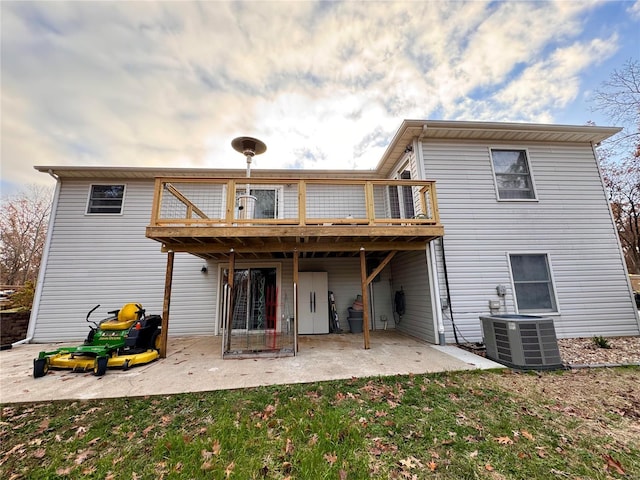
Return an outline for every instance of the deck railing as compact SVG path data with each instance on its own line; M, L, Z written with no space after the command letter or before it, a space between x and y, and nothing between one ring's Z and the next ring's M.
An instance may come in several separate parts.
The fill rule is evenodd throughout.
M370 226L397 225L439 225L439 219L435 185L434 181L406 180L323 179L243 178L163 178L156 178L153 206L150 227L192 227L297 226L365 225Z

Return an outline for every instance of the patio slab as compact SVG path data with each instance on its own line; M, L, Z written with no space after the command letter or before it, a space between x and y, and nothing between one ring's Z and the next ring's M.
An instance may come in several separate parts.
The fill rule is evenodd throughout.
M34 379L32 375L33 361L39 351L51 349L52 345L34 344L17 345L11 350L0 351L0 403L125 397L170 394L242 388L279 384L303 383L359 377L381 376L479 369L500 368L504 366L453 346L435 346L392 331L371 331L371 349L364 351L362 336L349 334L299 336L299 352L295 357L242 359L221 359L221 337L210 336L169 338L167 358L127 370L109 369L103 377L96 377L91 373L76 373L66 370L51 370L45 377Z

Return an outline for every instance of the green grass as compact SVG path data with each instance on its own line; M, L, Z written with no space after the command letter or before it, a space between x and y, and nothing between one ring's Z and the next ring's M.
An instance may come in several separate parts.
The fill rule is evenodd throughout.
M60 478L153 479L203 478L272 479L430 479L539 479L560 478L585 479L640 478L640 440L631 425L640 418L640 403L625 413L615 413L604 407L601 415L608 429L600 428L591 411L583 416L559 407L558 399L524 390L514 391L506 385L504 375L496 372L466 373L390 377L141 398L3 405L0 432L0 479L49 479ZM592 372L596 384L614 376L625 385L635 385L640 370L631 368ZM519 388L539 387L541 382L561 382L567 373L518 376Z

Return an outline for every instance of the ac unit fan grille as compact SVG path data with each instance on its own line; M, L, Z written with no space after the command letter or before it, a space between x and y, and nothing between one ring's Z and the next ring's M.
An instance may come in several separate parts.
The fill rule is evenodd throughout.
M496 315L494 316L480 317L484 333L487 356L508 366L537 369L550 368L561 368L562 364L552 319L547 317L539 317L523 315Z
M511 348L508 335L507 324L503 322L494 322L494 331L498 357L500 359L508 362L512 362Z

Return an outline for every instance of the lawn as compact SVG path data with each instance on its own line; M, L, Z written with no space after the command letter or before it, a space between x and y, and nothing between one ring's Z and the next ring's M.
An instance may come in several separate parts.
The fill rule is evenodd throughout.
M639 367L542 373L474 372L387 377L153 397L3 405L0 429L0 479L98 478L103 479L169 479L173 478L252 479L585 479L640 478L640 371Z

